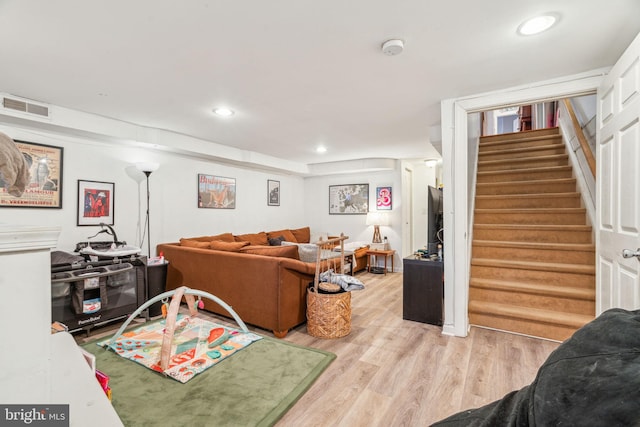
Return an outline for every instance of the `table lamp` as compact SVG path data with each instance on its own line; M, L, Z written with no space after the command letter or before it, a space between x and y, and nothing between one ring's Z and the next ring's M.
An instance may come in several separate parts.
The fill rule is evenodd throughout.
M380 226L389 226L389 217L387 213L381 212L371 211L367 213L366 224L374 226L374 231L372 243L382 243L382 240L380 232Z

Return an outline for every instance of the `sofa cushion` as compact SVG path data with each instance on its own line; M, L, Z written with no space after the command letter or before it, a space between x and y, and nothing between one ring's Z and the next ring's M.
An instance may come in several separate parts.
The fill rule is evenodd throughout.
M299 243L310 243L310 227L302 227L304 228L292 229L290 230L294 237L295 237L295 241Z
M299 259L298 254L298 249L294 246L262 246L250 245L242 248L239 252L245 253L268 256L279 257L283 257L295 259Z
M248 242L252 245L261 245L268 246L269 244L266 232L261 232L257 233L254 233L238 235L234 235L235 242Z
M274 231L267 232L267 237L270 238L276 238L280 236L284 237L285 242L286 241L293 242L297 242L297 241L294 235L290 230L286 229L282 230Z
M213 241L234 242L235 240L233 234L229 232L230 233L224 233L217 235L211 236L211 241Z
M189 238L191 240L202 242L220 241L231 242L235 242L234 237L232 233L225 233L216 235L208 236L204 236Z
M210 242L209 248L215 250L227 251L238 252L244 247L249 245L249 242L237 242L215 241L215 240Z
M181 238L180 241L180 246L199 248L209 248L210 242L208 241L205 242L196 240L197 239L191 239Z

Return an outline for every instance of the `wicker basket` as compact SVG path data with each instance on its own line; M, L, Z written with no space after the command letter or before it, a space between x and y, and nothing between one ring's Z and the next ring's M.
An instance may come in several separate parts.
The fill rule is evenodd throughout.
M349 334L351 330L351 292L329 293L321 293L315 292L314 288L309 288L307 292L307 328L309 335L320 338L338 338L343 337Z

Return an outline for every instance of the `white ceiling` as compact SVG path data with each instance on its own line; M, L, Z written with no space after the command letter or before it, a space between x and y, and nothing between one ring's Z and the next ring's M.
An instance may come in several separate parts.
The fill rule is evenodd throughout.
M434 154L429 142L429 129L440 123L440 100L474 94L583 72L612 65L640 30L640 0L447 1L421 0L227 0L112 0L108 1L64 0L0 0L0 92L155 128L164 129L304 164L374 157L425 158ZM526 37L516 35L516 28L525 19L544 12L559 13L561 22L544 34ZM384 56L380 45L391 37L405 40L405 52L397 56ZM226 105L238 112L228 120L212 116L212 107ZM320 143L329 149L324 155L314 153Z

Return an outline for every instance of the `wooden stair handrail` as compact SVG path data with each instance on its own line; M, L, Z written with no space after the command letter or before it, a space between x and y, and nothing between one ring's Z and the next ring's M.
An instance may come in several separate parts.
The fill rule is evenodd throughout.
M565 98L563 101L571 120L581 147L584 154L589 167L593 176L596 177L596 163L595 158L593 154L575 114L575 112L571 104L570 100Z

